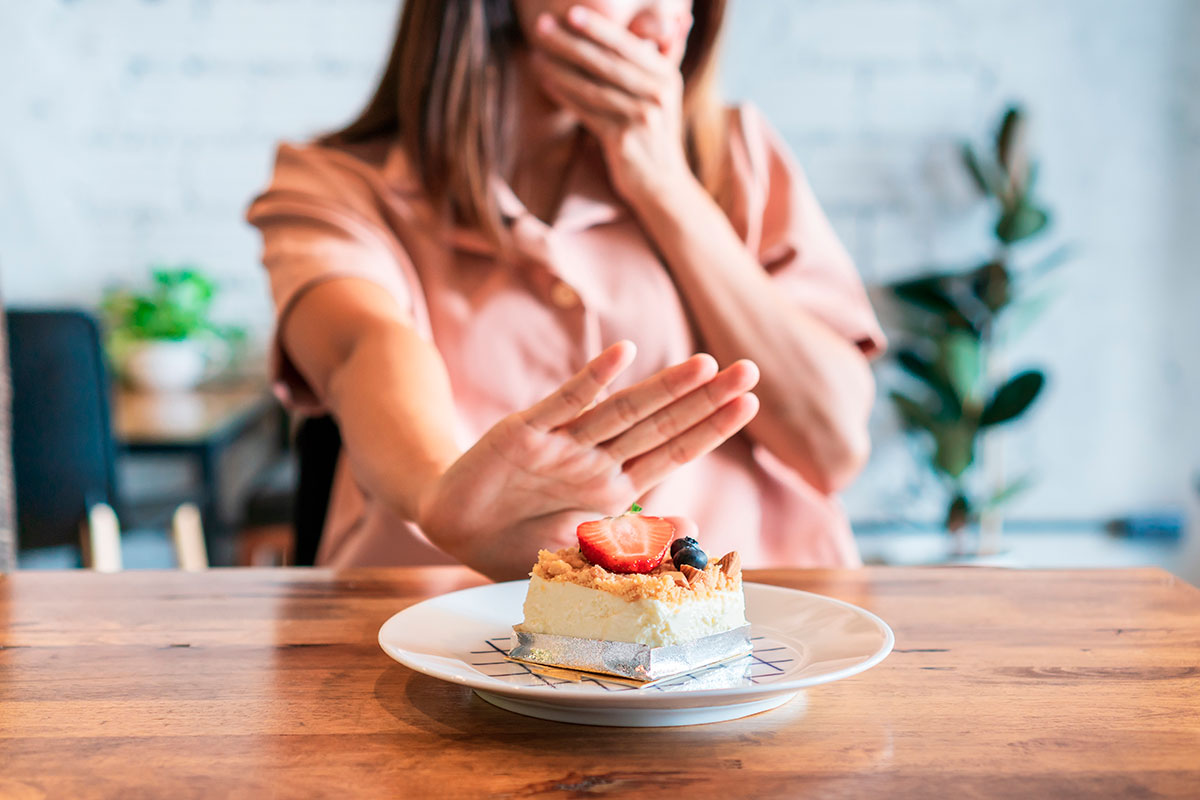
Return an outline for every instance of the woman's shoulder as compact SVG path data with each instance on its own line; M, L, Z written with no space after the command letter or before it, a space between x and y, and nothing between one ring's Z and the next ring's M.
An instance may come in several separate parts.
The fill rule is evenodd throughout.
M727 103L724 108L727 124L731 135L740 138L756 134L758 125L762 119L762 112L754 102L746 100L732 103Z
M769 181L777 162L784 161L794 165L794 158L781 136L771 124L757 105L749 101L744 101L728 105L725 109L730 156L735 173L744 181L750 181L763 188Z
M265 190L255 198L248 210L248 216L252 222L261 217L281 211L294 211L300 208L350 214L377 223L382 221L385 208L409 207L416 198L406 161L399 152L401 148L390 139L381 137L362 142L335 144L318 139L307 142L282 142L277 145L271 178Z
M782 136L754 104L746 102L726 107L728 159L720 200L731 222L747 242L758 242L772 230L804 220L821 218L819 205L810 188L806 174Z
M757 106L749 101L725 106L724 113L726 155L718 198L735 228L744 234L744 238L753 236L767 207L778 194L781 184L786 182L779 172L779 166L789 160L779 139Z
M336 193L349 189L362 190L385 181L390 143L383 139L350 145L335 145L319 140L304 142L282 141L276 148L271 188L294 191L320 191L323 195L334 189Z

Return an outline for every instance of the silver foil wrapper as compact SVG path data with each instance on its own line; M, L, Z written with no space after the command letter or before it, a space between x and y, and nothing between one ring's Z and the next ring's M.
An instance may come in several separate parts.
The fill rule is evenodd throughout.
M737 628L677 645L654 647L643 644L578 638L515 630L518 644L509 652L509 658L537 664L616 676L639 681L656 681L672 676L690 672L704 666L748 654L752 651L749 624Z

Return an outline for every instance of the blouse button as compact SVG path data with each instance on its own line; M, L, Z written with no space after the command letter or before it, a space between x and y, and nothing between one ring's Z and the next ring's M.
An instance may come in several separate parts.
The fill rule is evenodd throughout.
M559 281L551 287L551 299L555 305L562 309L570 309L575 307L579 304L580 300L579 296L575 290L565 282Z

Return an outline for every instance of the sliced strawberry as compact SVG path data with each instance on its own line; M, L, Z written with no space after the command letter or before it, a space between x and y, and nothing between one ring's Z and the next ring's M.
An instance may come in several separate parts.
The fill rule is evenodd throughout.
M660 517L646 516L633 512L582 523L576 529L582 555L592 563L616 573L648 573L657 568L663 560L671 543L675 537L675 526L669 521Z

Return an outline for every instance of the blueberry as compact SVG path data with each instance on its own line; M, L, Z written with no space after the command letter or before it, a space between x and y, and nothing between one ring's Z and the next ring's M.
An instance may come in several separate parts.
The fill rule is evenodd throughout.
M708 559L705 553L697 547L690 545L685 545L678 550L673 556L673 562L677 570L683 566L688 565L698 569L704 569L708 563Z
M698 542L691 537L684 537L673 541L670 547L670 551L672 558L681 549L685 547L698 547Z

